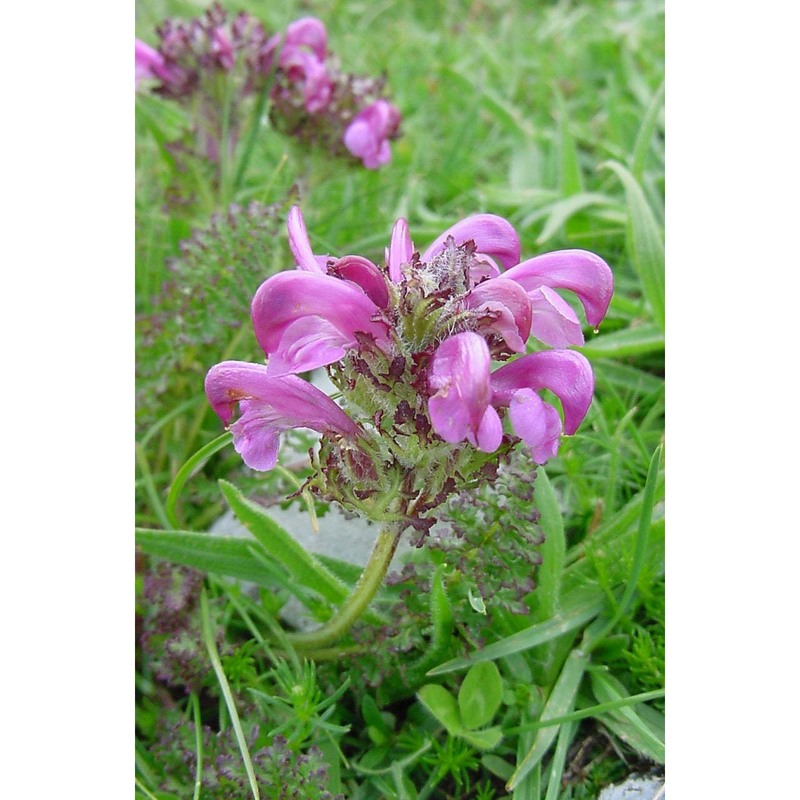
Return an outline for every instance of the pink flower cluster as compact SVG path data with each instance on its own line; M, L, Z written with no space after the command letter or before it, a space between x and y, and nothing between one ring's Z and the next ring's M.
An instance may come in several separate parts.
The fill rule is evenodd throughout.
M399 135L400 113L383 95L383 80L343 74L328 50L326 29L319 19L306 16L290 24L284 33L269 37L260 21L242 11L230 21L222 7L215 3L203 16L187 21L168 19L158 28L159 42L157 49L137 39L135 58L137 90L142 81L154 82L154 92L178 101L199 100L193 106L201 116L194 124L205 140L221 135L221 115L227 99L234 98L226 124L235 144L237 124L242 116L241 103L270 85L271 113L275 126L310 143L325 146L338 155L348 155L373 170L387 163L391 157L389 141ZM224 72L232 84L221 97L219 74ZM220 144L216 139L204 153L210 157Z
M276 465L279 433L292 427L309 427L324 434L318 486L330 497L358 506L365 497L379 494L381 513L397 498L407 517L438 505L457 485L464 485L518 440L504 430L504 417L515 435L529 446L535 463L544 463L557 453L561 434L574 434L587 412L595 389L591 367L583 355L567 347L584 343L581 323L559 290L573 292L583 305L588 324L595 328L605 316L613 291L612 273L603 259L584 250L563 250L520 261L520 242L514 229L505 219L489 214L472 215L448 229L420 255L414 248L405 219L396 221L383 266L357 254L336 257L314 254L299 207L288 215L289 241L297 269L268 278L257 291L251 307L255 335L267 358L266 365L224 361L207 374L206 391L214 410L233 433L235 446L249 466L263 471ZM345 408L296 375L324 366L344 398ZM526 353L530 335L554 349ZM545 388L558 397L563 414L539 394ZM237 403L240 417L231 423Z
M397 108L382 96L383 81L343 74L328 51L326 30L322 21L307 16L288 25L285 34L271 38L266 49L268 61L277 65L278 79L271 93L273 120L279 128L287 128L312 142L327 143L335 150L343 144L350 155L361 160L366 168L377 169L391 160L390 140L398 136L401 115Z

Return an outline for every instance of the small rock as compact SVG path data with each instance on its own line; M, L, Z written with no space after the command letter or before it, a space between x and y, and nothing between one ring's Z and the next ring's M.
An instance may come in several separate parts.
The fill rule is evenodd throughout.
M665 800L665 785L663 779L651 778L630 777L624 783L617 786L607 786L599 795L598 800Z
M333 558L360 566L366 565L378 533L378 526L360 517L349 518L334 504L318 521L320 532L314 532L309 514L302 507L294 506L284 509L277 505L266 509L270 516L299 542L309 552ZM293 597L281 609L281 618L288 624L299 630L309 630L320 625L317 621L310 619L304 606ZM252 538L251 534L229 510L212 525L210 532L219 535ZM402 569L401 559L411 546L407 535L402 537L389 569Z

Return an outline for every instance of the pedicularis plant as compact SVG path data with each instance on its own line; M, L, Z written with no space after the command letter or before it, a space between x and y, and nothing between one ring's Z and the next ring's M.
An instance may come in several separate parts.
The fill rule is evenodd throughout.
M424 534L434 522L436 510L453 494L494 476L499 463L520 441L528 446L533 462L543 464L557 452L562 434L574 434L585 416L593 397L594 379L588 360L569 347L583 344L582 326L574 311L556 290L572 291L582 303L588 324L596 329L605 315L613 292L612 272L601 257L583 250L556 251L520 261L520 241L512 225L498 216L482 214L466 218L445 231L421 254L415 249L405 219L396 221L382 266L356 254L339 257L314 254L299 207L293 207L288 218L289 240L297 269L272 276L258 288L251 306L256 339L268 358L265 365L228 360L211 368L204 383L211 406L232 433L234 445L250 468L268 470L276 466L281 432L302 426L322 433L320 450L311 453L313 471L305 486L322 499L334 501L382 526L372 556L353 592L336 615L315 632L293 635L296 647L317 647L338 639L357 620L379 588L402 533L410 527ZM339 394L340 404L298 375L324 366ZM560 402L564 420L556 407L539 394L546 389ZM547 348L527 353L530 338Z
M391 157L389 141L399 135L400 113L384 96L384 79L343 73L336 57L329 52L326 28L318 18L305 17L290 23L285 32L269 35L259 20L243 11L229 20L227 12L217 3L198 18L189 20L167 19L158 27L158 48L136 39L136 87L142 82L150 86L153 92L186 108L192 121L194 141L188 152L214 163L232 159L254 98L259 98L254 125L258 126L265 103L269 98L271 119L276 128L308 144L324 146L334 155L360 160L365 167L375 169L387 163Z

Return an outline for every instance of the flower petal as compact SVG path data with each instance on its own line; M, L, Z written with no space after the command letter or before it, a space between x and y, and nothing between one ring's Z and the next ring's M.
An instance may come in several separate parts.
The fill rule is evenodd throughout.
M298 269L322 274L326 272L324 264L328 256L315 256L312 250L302 214L298 206L293 206L288 213L287 224L290 248L294 256Z
M502 423L498 414L493 405L487 407L476 434L476 440L474 441L468 436L470 442L474 444L478 449L484 452L494 452L500 446L503 434Z
M588 323L593 326L598 326L606 314L613 292L613 276L609 267L605 261L594 253L582 250L564 250L544 254L522 262L505 273L503 277L516 281L527 291L531 291L543 285L555 289L566 289L575 293L579 298L584 307Z
M496 413L486 412L490 406L491 392L489 377L491 358L487 344L481 336L472 332L464 332L448 338L437 349L433 357L428 378L429 388L434 394L429 398L428 407L433 429L445 441L455 443L465 439L481 449L490 452L499 446L498 430L502 435Z
M492 403L497 406L509 406L516 392L522 389L539 390L545 388L553 392L561 401L564 413L564 428L567 435L575 432L585 416L591 403L594 389L594 380L591 366L584 356L572 350L552 350L525 355L497 369L491 376L491 384L493 392Z
M164 58L159 52L137 38L135 41L135 78L136 88L142 79L159 78L163 77L164 67Z
M384 273L371 261L363 257L355 255L347 255L337 260L330 268L330 274L352 282L359 286L372 301L381 308L386 308L389 301L389 294Z
M211 45L211 50L217 62L222 69L229 71L235 66L235 59L233 45L230 39L224 29L218 27L213 30Z
M351 283L334 277L300 270L280 273L269 278L259 287L252 304L252 318L257 341L268 356L278 355L282 369L306 370L332 363L342 356L334 354L341 348L355 347L357 343L356 332L371 334L380 342L387 338L387 325L373 319L381 309L360 289ZM308 349L308 336L313 335L314 327L325 345L316 350ZM312 318L310 322L295 327L295 323L304 318Z
M487 280L473 288L465 297L466 308L478 311L485 310L499 312L499 317L493 322L481 329L483 333L490 332L495 333L503 338L511 349L517 352L524 352L526 340L530 334L532 317L531 303L525 290L513 281Z
M582 345L584 341L581 325L572 308L560 295L545 286L541 286L528 294L533 312L532 332L535 337L549 346L557 348L564 348L574 345Z
M531 389L521 389L514 393L509 406L509 415L515 432L531 448L533 459L536 463L543 464L557 453L562 425L558 411L550 404L545 402Z
M296 20L287 26L285 38L285 46L290 48L295 47L306 47L314 54L319 61L324 61L327 54L327 34L324 24L318 18L310 17L304 17Z
M360 429L329 397L315 387L294 375L269 376L265 366L243 362L229 361L211 367L205 379L205 391L214 410L228 427L235 405L239 404L241 417L229 427L234 437L234 446L249 467L259 470L272 469L276 463L280 433L290 428L307 427L322 433L331 432L355 438L360 435Z
M389 276L393 283L400 283L403 279L401 266L410 262L414 252L414 246L411 239L407 221L403 217L396 221L391 234L390 246L386 252L386 259Z
M401 118L399 110L385 100L378 100L363 109L356 115L345 131L343 141L346 147L353 156L361 159L365 167L372 169L378 168L390 160L391 152L388 142L397 132Z
M430 245L420 259L424 262L429 262L435 255L443 250L448 237L452 235L458 247L471 239L475 242L478 258L484 254L499 261L506 269L518 263L520 255L520 244L518 235L509 222L498 216L490 214L480 214L465 218L446 230Z
M285 328L280 341L269 358L267 368L270 376L307 372L320 366L336 362L342 359L349 348L356 345L355 339L337 328L327 320L318 316L304 316L294 321Z

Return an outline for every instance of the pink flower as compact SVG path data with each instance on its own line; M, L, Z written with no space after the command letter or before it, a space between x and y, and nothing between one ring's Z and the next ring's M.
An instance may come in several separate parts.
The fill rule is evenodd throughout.
M306 17L297 20L289 25L284 36L277 35L271 38L264 47L260 60L265 69L272 64L275 51L281 47L277 65L287 76L292 83L302 85L305 107L309 113L314 114L325 110L330 102L332 90L332 82L325 65L327 54L327 34L323 23L318 18Z
M293 207L288 216L289 242L297 269L270 277L259 287L251 307L256 338L269 359L266 367L258 367L258 376L274 379L343 361L339 369L328 372L347 401L369 416L362 434L369 438L394 430L400 437L390 449L408 435L418 435L420 448L465 442L485 453L496 452L503 440L503 418L530 448L535 462L544 463L557 453L561 435L574 433L588 412L595 384L589 362L576 351L560 349L525 354L530 334L559 349L582 340L581 326L573 309L555 290L572 291L583 304L589 324L598 325L608 308L614 283L608 265L596 255L578 249L551 253L520 262L520 241L513 227L500 216L481 214L466 218L446 230L419 256L404 218L396 221L382 267L360 255L324 256L315 254L299 207ZM276 422L263 412L264 404L246 396L242 411L240 439L267 420L263 443L254 432L247 449L259 463L270 463L277 445ZM546 389L558 398L561 410L539 395ZM384 451L382 446L361 450L367 460ZM507 362L491 373L492 359ZM441 439L438 445L429 438L431 430ZM234 391L227 402L241 399ZM339 433L347 428L339 418Z
M376 169L390 161L391 155L389 140L396 136L401 118L399 110L386 100L378 100L360 111L354 118L345 131L343 141L350 153L361 160L364 166L371 169Z
M502 266L507 269L520 261L520 242L517 233L507 220L492 214L477 214L464 219L444 231L426 250L421 257L421 261L427 262L444 249L447 239L451 236L457 246L471 240L475 242L478 259L484 258L485 274L473 275L473 280L477 283L482 277L493 277L501 272L495 261L499 261Z
M502 426L497 413L491 405L490 369L491 359L488 347L483 338L476 333L465 332L446 339L436 350L428 374L429 389L433 393L428 402L429 413L434 430L445 441L455 443L465 439L484 452L493 452L500 444L502 437Z
M163 56L157 51L139 39L135 39L135 80L137 89L141 79L160 79L164 77L165 69L165 64Z
M303 372L338 361L342 358L347 350L358 345L358 334L370 335L376 340L381 341L387 338L388 329L386 323L380 321L380 309L361 288L348 281L308 271L297 270L277 274L266 280L257 291L252 304L252 317L257 341L269 358L268 367L269 375Z
M229 72L235 66L235 57L232 43L228 35L223 28L218 27L214 29L211 39L211 51L220 67Z
M500 367L491 376L492 402L495 407L508 407L512 425L515 431L531 448L534 461L542 464L557 453L562 426L557 410L535 393L543 388L552 391L561 401L564 414L563 431L570 435L575 432L587 413L594 392L594 379L590 365L584 356L572 350L552 350L526 355Z
M501 278L516 281L526 290L534 308L533 335L548 345L559 347L583 344L584 340L580 325L572 309L552 289L565 289L576 294L584 307L588 323L596 328L605 316L613 293L613 275L605 261L593 253L582 250L565 250L544 254L527 260L512 267L504 273Z
M289 24L286 30L284 49L303 49L312 53L318 61L324 62L327 55L327 33L323 22L317 18L311 17L302 17Z
M451 287L453 276L436 270L449 269L449 265L436 266L436 260L449 244L459 248L471 241L476 249L470 267L469 280L461 297L462 308L472 313L473 329L496 342L501 340L510 351L523 352L530 333L546 344L560 348L583 343L581 325L572 308L554 289L573 291L585 306L588 323L597 326L605 314L613 291L613 278L607 263L594 254L580 250L561 251L542 255L520 263L519 236L507 220L493 214L478 214L464 219L444 231L424 252L417 263L427 270L426 279L437 283L443 291ZM393 227L384 270L361 256L347 256L339 259L314 254L300 209L295 206L290 210L288 224L290 245L299 270L341 278L360 288L377 308L386 308L389 297L386 283L401 284L407 280L402 268L408 269L416 254L406 219L400 218ZM375 309L371 307L360 320L360 330L375 333L374 319ZM353 331L341 340L340 350L354 345Z
M477 329L484 335L495 335L503 339L509 348L516 352L524 352L531 329L532 319L531 304L526 293L522 287L511 281L485 280L469 291L464 300L466 308L474 311L479 317Z
M216 365L210 369L205 380L205 391L213 409L233 434L234 447L247 465L256 470L269 470L276 466L280 432L294 428L308 428L323 433L331 433L354 439L359 437L361 430L329 397L312 385L293 375L271 376L265 366L235 361L227 361ZM230 423L236 403L242 413L234 423Z
M490 354L485 341L476 333L466 332L448 338L438 347L429 370L429 388L432 394L428 402L429 413L434 431L447 442L468 441L482 451L491 452L500 447L502 427L496 408L508 408L513 430L531 449L534 462L543 464L557 453L562 428L567 434L574 434L587 412L593 396L594 382L590 364L581 354L568 350L548 351L526 355L503 366L490 375ZM564 413L563 426L557 409L537 394L540 389L549 389L560 399Z

